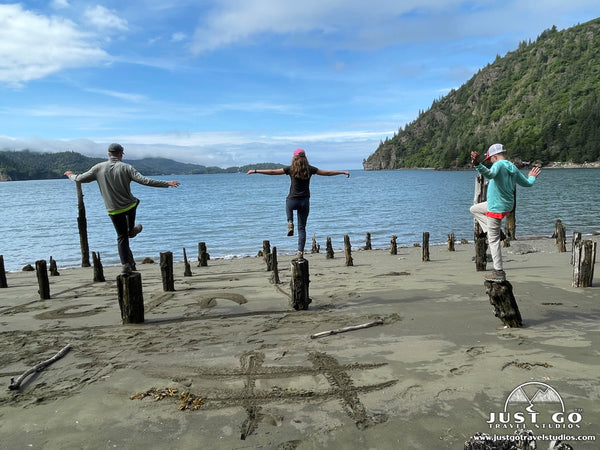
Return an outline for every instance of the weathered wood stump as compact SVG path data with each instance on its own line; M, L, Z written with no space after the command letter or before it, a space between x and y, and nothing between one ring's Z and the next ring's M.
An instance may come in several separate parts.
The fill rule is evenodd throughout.
M293 309L298 310L307 310L309 305L312 301L309 296L309 264L307 260L303 258L302 259L296 258L291 261L291 282L290 280L291 295L290 304Z
M371 239L371 233L367 232L366 235L366 241L364 249L367 250L372 250Z
M447 235L447 245L448 251L455 251L455 235L452 231L452 233Z
M487 252L488 244L487 246L486 235L483 233L481 233L475 237L475 257L476 271L486 271L487 261Z
M319 253L320 251L320 245L317 243L315 234L313 234L312 240L312 244L311 253Z
M596 254L597 243L590 240L583 240L579 239L574 245L573 250L573 276L572 287L591 287L593 282L594 269Z
M334 257L334 253L330 237L327 237L326 246L326 259L333 259Z
M82 256L81 263L81 267L90 267L89 254L89 248L87 230L87 223L85 207L83 199L84 195L83 195L81 186L81 182L76 182L76 186L78 201L78 216L77 221L80 240L81 256Z
M350 240L348 235L345 235L344 238L345 254L346 260L345 265L348 266L353 266L353 259L351 255L351 245Z
M0 288L6 288L8 287L4 262L3 255L0 255Z
M278 270L277 251L277 247L274 246L271 255L271 267L272 273L270 278L270 282L273 284L280 284L280 280Z
M572 247L570 264L573 266L575 262L575 258L576 248L579 244L580 245L582 238L582 234L579 232L575 232L573 233L572 242Z
M59 276L60 274L57 268L57 264L55 260L54 260L52 256L50 256L50 261L49 272L51 276Z
M273 254L272 252L265 255L266 269L268 271L272 271L273 269Z
M473 204L480 203L486 201L487 197L487 191L488 183L486 179L481 175L477 173L475 181L475 188ZM477 236L482 235L483 231L478 221L474 218L474 240L476 240Z
M92 252L93 268L93 281L96 282L105 282L105 278L103 270L103 267L100 256L100 253Z
M271 253L270 241L268 240L263 240L263 259L266 264L268 256L267 255Z
M513 328L522 326L522 321L518 306L514 297L512 285L506 280L501 282L487 281L487 279L484 283L487 295L489 296L489 300L494 309L494 315L500 319L506 326Z
M144 307L142 285L142 278L140 272L134 272L130 274L121 274L117 276L118 298L121 314L123 324L144 323Z
M42 300L46 299L50 299L50 290L47 269L47 264L45 260L38 260L35 264L36 269L36 274L38 282L40 299Z
M160 266L162 279L163 289L166 292L175 291L174 285L173 264L173 252L160 252Z
M390 253L393 255L397 255L397 236L392 234L390 244L391 242Z
M430 235L429 232L423 232L422 253L422 261L430 261L429 244L429 239Z
M505 219L505 238L503 242L503 247L510 247L510 241L516 240L516 214L517 196L516 187L513 191L513 209L508 214Z
M552 236L555 240L556 244L557 244L558 252L566 252L566 230L560 219L557 219L555 225L555 230Z
M193 275L191 269L191 267L188 260L185 247L184 249L183 247L184 267L185 265L184 272L184 276L189 277Z
M205 242L200 242L198 245L198 260L199 262L198 267L206 267L208 264L208 260L210 259L210 255L208 254L207 249Z

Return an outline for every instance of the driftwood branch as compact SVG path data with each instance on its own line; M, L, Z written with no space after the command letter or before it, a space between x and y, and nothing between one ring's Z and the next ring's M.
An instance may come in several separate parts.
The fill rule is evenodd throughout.
M51 358L36 365L25 372L19 377L17 379L11 378L11 383L8 390L17 390L20 386L24 379L32 373L39 372L54 362L60 359L68 353L71 348L71 344L68 344L55 355Z
M383 319L377 319L374 321L370 322L359 325L344 327L339 329L326 331L317 333L310 336L312 340L313 339L326 336L362 329L368 328L373 326L380 325L384 323Z

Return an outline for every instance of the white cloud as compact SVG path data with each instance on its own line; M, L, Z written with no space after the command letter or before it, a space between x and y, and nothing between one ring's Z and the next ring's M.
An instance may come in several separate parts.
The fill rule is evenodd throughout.
M91 42L90 36L80 31L78 26L69 20L58 17L48 17L24 10L20 4L0 5L0 82L17 87L28 81L41 78L68 68L79 67L96 64L108 58L107 54Z
M51 3L51 7L55 9L65 9L70 7L68 0L53 0Z
M124 31L128 30L128 25L127 20L121 18L112 10L110 10L100 5L96 5L85 10L84 15L84 19L90 24L99 30L113 30Z

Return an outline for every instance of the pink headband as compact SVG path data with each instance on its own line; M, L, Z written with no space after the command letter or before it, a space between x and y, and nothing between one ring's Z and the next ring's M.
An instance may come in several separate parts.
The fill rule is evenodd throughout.
M305 155L305 153L304 149L298 148L294 150L293 154L294 156Z

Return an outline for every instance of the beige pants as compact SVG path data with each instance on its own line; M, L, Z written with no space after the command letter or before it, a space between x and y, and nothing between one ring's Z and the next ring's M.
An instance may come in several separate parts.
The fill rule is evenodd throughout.
M502 220L486 216L488 202L481 202L471 206L470 211L481 226L483 232L487 233L489 246L493 262L493 266L495 270L503 270L503 266L501 250L501 242L500 235Z

